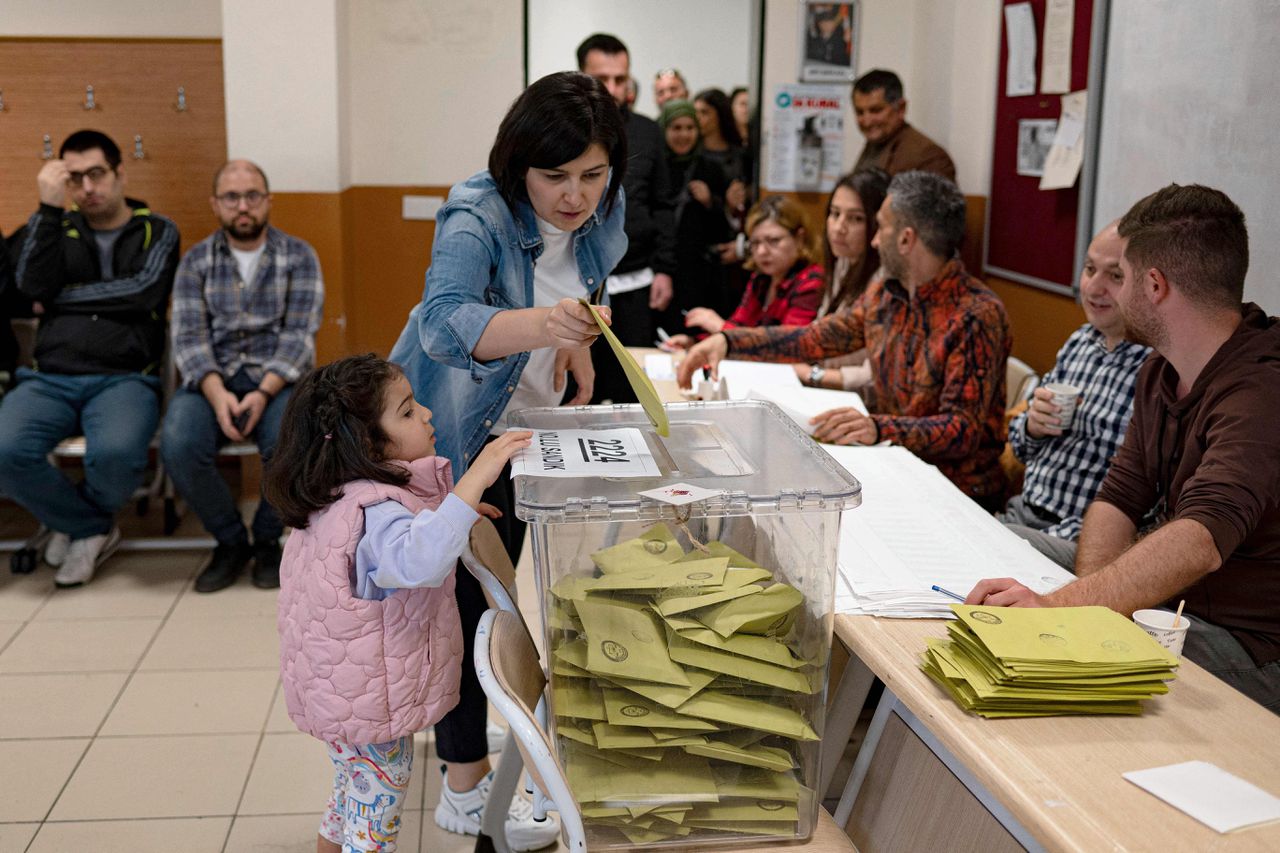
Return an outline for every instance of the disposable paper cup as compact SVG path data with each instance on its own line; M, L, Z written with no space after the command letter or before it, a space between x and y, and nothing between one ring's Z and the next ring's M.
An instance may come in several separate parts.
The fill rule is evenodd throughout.
M1134 612L1131 618L1161 645L1176 656L1180 657L1191 622L1187 617L1175 617L1175 614L1165 610L1155 609L1145 609ZM1179 619L1175 626L1175 618Z
M1065 432L1070 429L1079 396L1082 388L1066 383L1051 383L1045 386L1053 395L1053 403L1060 408L1057 416L1060 421L1059 427Z

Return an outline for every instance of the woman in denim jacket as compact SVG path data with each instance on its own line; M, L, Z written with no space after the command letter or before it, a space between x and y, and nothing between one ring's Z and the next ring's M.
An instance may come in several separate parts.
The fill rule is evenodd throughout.
M597 291L625 252L623 179L627 146L620 111L602 85L584 74L566 72L549 75L532 84L514 103L500 125L486 170L453 187L436 218L435 237L422 302L414 307L390 358L405 369L418 401L434 411L438 455L450 458L456 476L465 470L486 442L506 429L506 411L561 403L568 371L579 388L570 405L589 401L595 379L589 349L599 332L586 309L576 301ZM436 725L437 753L450 765L435 820L446 829L476 834L488 783L485 700L470 660L475 627L486 606L480 587L467 572L459 572L456 589L466 646L460 704ZM525 528L514 516L512 483L505 472L482 498L504 513L496 522L514 562L518 560ZM559 829L550 818L538 827L516 817L515 806L506 827L512 849L534 849L555 840Z

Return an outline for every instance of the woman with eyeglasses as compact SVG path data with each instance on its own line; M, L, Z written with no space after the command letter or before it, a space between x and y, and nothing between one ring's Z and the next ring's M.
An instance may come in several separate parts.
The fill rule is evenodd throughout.
M685 318L685 327L713 334L726 329L742 326L805 325L816 319L824 288L824 278L816 235L807 225L803 210L798 203L779 195L772 195L763 199L750 210L745 221L750 255L745 265L752 273L740 304L727 320L713 309L704 306L690 309ZM678 335L668 342L672 347L686 348L692 344L691 335Z

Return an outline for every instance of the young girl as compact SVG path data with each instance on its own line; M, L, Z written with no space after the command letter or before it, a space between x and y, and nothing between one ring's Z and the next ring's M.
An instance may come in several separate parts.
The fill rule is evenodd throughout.
M456 565L479 513L494 517L498 511L479 500L514 454L530 443L530 432L507 432L484 447L455 486L449 461L436 455L431 411L417 403L401 369L370 354L347 358L315 370L298 383L286 409L276 451L267 471L265 491L285 522L294 528L283 553L278 611L283 686L288 713L300 730L325 741L335 769L334 787L319 832L317 851L393 851L404 797L410 779L414 733L436 722L458 702L461 667L473 665L463 643L453 590Z

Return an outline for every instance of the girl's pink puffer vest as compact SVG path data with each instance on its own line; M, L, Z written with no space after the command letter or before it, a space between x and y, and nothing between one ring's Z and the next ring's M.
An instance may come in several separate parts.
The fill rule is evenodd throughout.
M383 743L428 727L457 704L463 644L452 575L439 588L399 589L384 600L364 600L353 596L356 547L363 533L363 508L386 499L396 500L412 512L437 508L453 485L448 460L429 456L408 465L413 477L405 488L362 480L345 485L340 500L310 517L309 528L291 532L282 558L278 614L282 680L288 714L301 731L327 741L338 739L353 744Z

